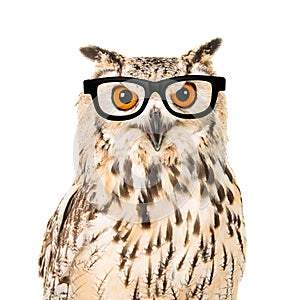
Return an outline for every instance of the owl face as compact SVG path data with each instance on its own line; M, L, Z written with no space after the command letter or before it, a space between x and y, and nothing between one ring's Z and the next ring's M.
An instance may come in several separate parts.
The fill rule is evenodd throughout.
M179 142L181 137L190 137L190 141L196 144L200 136L205 137L218 120L216 112L212 111L203 117L191 119L187 116L196 115L208 109L211 101L212 91L211 83L197 78L192 80L181 79L176 81L171 79L189 75L213 75L210 59L220 44L220 40L216 39L198 48L179 58L140 57L130 58L125 58L119 54L91 46L81 49L82 53L96 62L97 69L94 78L109 78L122 77L115 81L101 82L97 89L97 99L94 104L104 115L113 115L115 119L111 120L97 116L96 122L110 138L115 151L123 149L135 151L145 151L155 156L158 152L168 148ZM144 101L147 96L147 105Z

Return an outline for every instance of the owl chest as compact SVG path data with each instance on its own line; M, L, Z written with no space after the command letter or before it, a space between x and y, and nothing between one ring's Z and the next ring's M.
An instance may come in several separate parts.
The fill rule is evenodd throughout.
M153 222L149 228L145 228L139 224L134 224L121 221L112 222L101 235L92 234L93 237L76 258L72 270L72 290L78 294L89 295L92 299L197 299L202 295L204 299L214 299L213 293L217 292L229 295L233 293L234 281L238 279L243 268L243 260L242 255L236 234L231 236L231 232L228 228L228 221L225 206L217 221L215 205L210 202L201 209L193 210L193 204L183 205L177 212L176 210L165 218Z

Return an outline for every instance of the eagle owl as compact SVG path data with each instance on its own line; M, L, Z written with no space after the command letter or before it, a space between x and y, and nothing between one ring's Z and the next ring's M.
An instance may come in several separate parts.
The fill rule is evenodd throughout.
M84 91L78 100L78 148L79 162L76 176L72 187L62 200L47 226L39 261L40 275L44 280L44 299L110 300L117 299L129 300L172 299L235 300L245 264L245 234L241 195L234 175L228 163L226 151L227 136L226 131L227 113L224 93L225 79L214 75L211 59L221 43L221 39L215 39L178 58L144 57L127 58L117 53L94 46L80 48L83 55L96 63L94 78L84 81Z

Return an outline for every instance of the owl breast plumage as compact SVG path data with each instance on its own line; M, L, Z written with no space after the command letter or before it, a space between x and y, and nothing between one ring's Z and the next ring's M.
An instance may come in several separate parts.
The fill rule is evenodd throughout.
M241 195L234 175L228 163L226 151L227 136L226 131L227 112L224 93L219 90L214 108L200 118L184 118L187 111L194 113L204 109L200 106L192 111L198 96L205 100L206 87L196 81L177 79L187 75L215 76L210 59L221 44L221 39L216 39L191 51L179 58L139 57L127 58L117 53L94 46L81 48L81 52L96 63L96 71L93 78L115 78L116 84L110 80L98 81L102 84L95 90L98 96L96 100L89 93L82 93L78 102L78 132L77 136L79 161L76 177L71 188L62 200L47 226L39 262L41 275L44 280L44 299L88 299L92 300L129 299L201 299L205 300L226 299L237 300L238 285L244 271L246 243ZM143 105L142 98L150 90L146 105L136 117L133 112ZM117 118L112 120L98 113L97 107L105 115L108 110ZM136 79L123 81L123 77Z

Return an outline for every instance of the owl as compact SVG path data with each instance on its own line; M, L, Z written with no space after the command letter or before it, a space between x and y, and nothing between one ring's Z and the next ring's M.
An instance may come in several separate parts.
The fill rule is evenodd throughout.
M227 114L225 96L225 78L216 76L212 66L212 57L221 44L221 39L217 38L178 57L128 57L94 46L80 48L82 54L95 63L95 72L92 78L84 81L84 90L78 99L78 167L73 185L61 201L48 223L39 260L39 273L44 281L44 300L72 299L81 300L139 300L168 299L237 300L238 286L245 267L246 241L241 194L233 172L229 165L226 151L227 137L226 130Z

